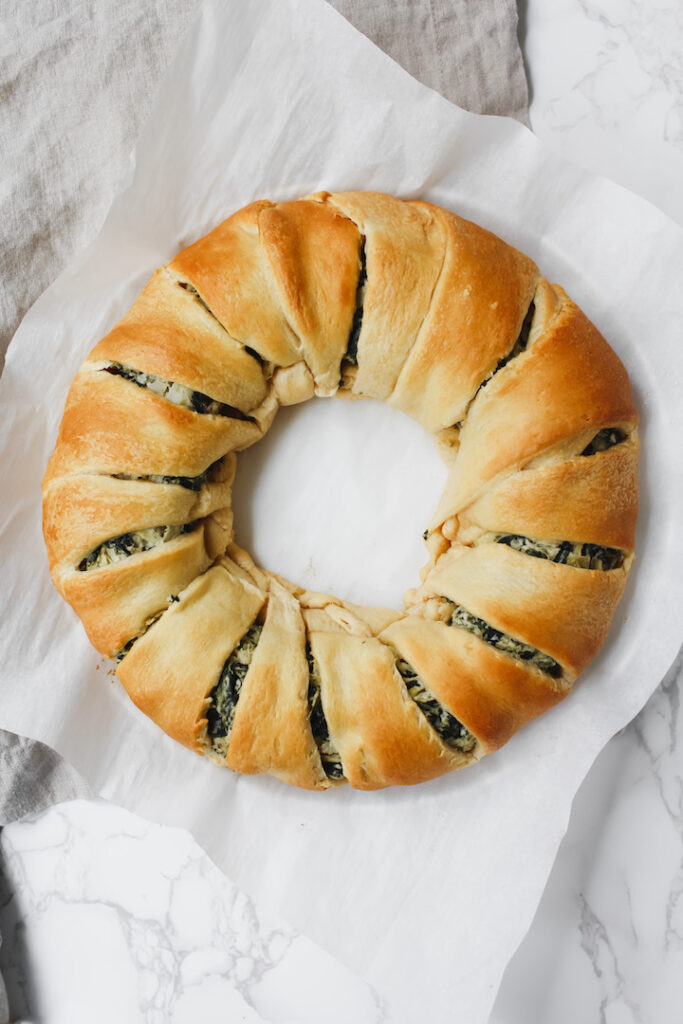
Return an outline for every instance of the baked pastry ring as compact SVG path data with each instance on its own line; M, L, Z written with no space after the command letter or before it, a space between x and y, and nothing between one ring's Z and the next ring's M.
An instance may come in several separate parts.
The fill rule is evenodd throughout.
M78 614L96 650L118 661L118 676L135 704L176 740L240 772L267 772L298 786L320 790L345 780L359 789L418 783L470 763L501 746L522 724L561 700L603 641L632 562L637 504L637 420L626 370L599 332L561 289L542 278L533 262L486 230L426 202L406 202L378 193L349 192L280 203L256 202L239 211L157 271L127 314L90 353L71 386L55 450L44 478L44 531L54 585ZM314 395L379 398L406 412L431 432L451 472L426 538L429 557L420 586L406 595L406 611L366 608L309 592L260 568L234 544L230 498L237 452L262 438L279 406L304 401Z

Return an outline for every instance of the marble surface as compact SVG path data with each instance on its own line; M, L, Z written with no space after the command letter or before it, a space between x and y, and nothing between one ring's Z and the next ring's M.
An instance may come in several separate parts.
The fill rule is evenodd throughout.
M683 1018L683 722L679 714L683 663L681 657L638 717L605 747L577 793L568 829L530 931L506 971L490 1024L528 1024L531 1020L564 1024L678 1024ZM650 200L683 225L683 4L678 0L552 0L530 0L522 12L522 41L531 87L531 122L533 130L556 151L584 167L607 176Z
M520 34L530 88L530 120L533 131L552 149L590 171L602 174L646 198L683 225L683 15L682 0L551 0L520 0Z
M5 881L0 900L1 963L14 1014L46 1022L195 1021L382 1021L386 1015L369 987L288 926L270 921L211 864L186 833L147 824L127 813L96 803L76 803L54 808L35 820L10 826L1 834ZM490 1024L575 1024L678 1024L683 1003L683 725L678 714L682 668L680 660L638 718L604 749L578 793L568 830L531 929L507 969ZM680 0L530 0L522 5L522 41L531 87L531 126L557 152L640 193L683 224L683 9Z
M0 926L3 938L0 962L12 1012L52 1024L197 1024L277 1022L281 1024L348 1024L352 1021L373 1024L384 1019L383 1011L367 984L295 930L265 915L215 867L186 831L155 825L105 802L81 801L54 806L36 818L6 827L0 841L4 878L0 901Z

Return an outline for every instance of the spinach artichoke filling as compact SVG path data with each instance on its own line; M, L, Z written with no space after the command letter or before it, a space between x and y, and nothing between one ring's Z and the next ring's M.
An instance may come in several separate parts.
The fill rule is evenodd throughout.
M139 637L133 637L113 656L113 660L118 664L121 662L126 655L131 649Z
M475 393L475 397L492 379L497 373L517 356L526 350L528 343L531 328L535 312L535 302L532 300L529 306L521 327L520 332L512 348L505 356L500 359L491 373L482 382Z
M83 572L101 568L133 555L146 551L160 544L169 542L177 537L194 529L197 523L193 522L182 525L167 525L147 528L139 531L129 532L105 541L88 554L78 565L78 570Z
M449 748L463 752L470 752L476 744L476 739L458 719L450 713L424 685L411 665L403 659L397 658L396 667L404 681L410 696L441 740Z
M140 371L111 360L102 370L129 381L141 388L146 388L173 404L201 414L217 415L254 423L254 419L240 410L212 398L185 385L165 379L153 374Z
M488 376L480 383L469 402L468 408L482 389L486 387L496 374L517 356L526 350L535 313L535 304L532 299L522 323L519 334L512 348L505 356L501 358ZM462 429L464 418L452 425L454 429Z
M243 684L261 635L263 627L261 623L254 622L225 662L218 682L210 694L210 703L206 711L208 745L213 753L222 758L226 756L231 732L234 722L237 705Z
M223 331L225 327L194 286L188 282L178 281L177 284L191 295L219 325ZM258 352L249 346L243 345L245 351L261 365L265 362Z
M178 281L177 284L194 298L206 311L210 316L220 324L220 322L206 302L195 287L188 282Z
M506 545L523 554L578 568L607 571L623 567L625 553L619 549L588 543L575 543L567 541L541 541L515 534L489 534L482 538L480 542L490 541Z
M449 602L453 607L453 612L447 622L448 625L463 629L478 637L486 643L515 658L534 664L539 670L553 678L558 678L562 676L562 666L548 655L543 652L496 629L483 620L473 615L461 606Z
M306 654L309 671L308 704L309 719L313 736L319 751L324 771L329 778L340 779L344 778L341 758L332 741L329 734L329 729L322 704L321 681L318 664L312 652L310 643L306 643Z
M605 428L600 430L581 453L581 456L589 456L606 450L623 442L627 437L626 433L618 428Z
M166 609L162 609L154 614L146 620L144 627L141 633L133 637L117 652L113 656L114 661L119 664L139 639L146 634L150 627L159 620ZM168 605L179 602L180 598L174 594L168 596Z
M357 365L357 356L358 342L362 325L363 315L363 309L367 280L366 253L366 239L362 236L360 251L360 268L356 290L355 309L345 355L342 361L351 365Z
M116 479L131 481L139 481L175 485L179 486L192 491L198 492L206 482L212 467L210 466L202 473L195 477L156 475L138 475L125 473L111 474Z
M244 349L248 355L249 355L261 366L263 366L265 362L264 358L254 349L248 345L244 345Z

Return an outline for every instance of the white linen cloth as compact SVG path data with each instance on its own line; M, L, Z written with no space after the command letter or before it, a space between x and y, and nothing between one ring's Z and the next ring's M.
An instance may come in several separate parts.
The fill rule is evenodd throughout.
M200 3L196 0L6 0L0 6L0 253L0 367L9 341L25 312L72 258L97 235L119 187L129 154L150 111L157 86ZM516 0L332 0L340 12L414 76L460 106L477 113L506 114L526 121L528 101L526 80L517 38Z

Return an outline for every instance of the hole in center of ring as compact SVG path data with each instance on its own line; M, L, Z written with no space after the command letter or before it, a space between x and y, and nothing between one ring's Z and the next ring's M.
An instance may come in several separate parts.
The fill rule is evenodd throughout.
M238 455L233 501L236 543L248 551L258 564L302 586L360 604L402 608L404 590L419 585L419 569L428 559L422 536L433 514L448 475L429 434L404 414L378 401L316 399L301 405L280 409L264 439Z

